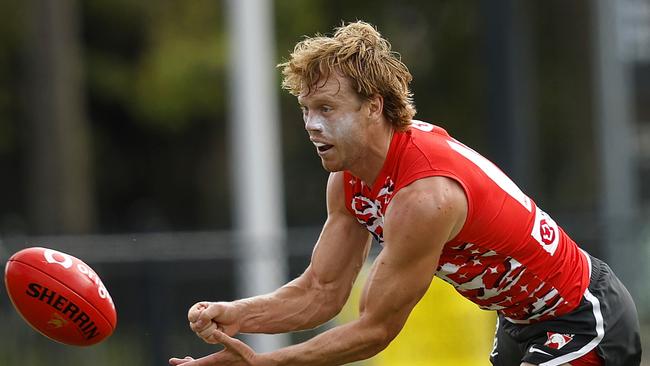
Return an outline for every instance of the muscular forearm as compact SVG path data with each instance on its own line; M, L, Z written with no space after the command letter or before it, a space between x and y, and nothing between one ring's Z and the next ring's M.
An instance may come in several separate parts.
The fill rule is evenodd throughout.
M324 286L306 285L304 280L295 280L270 294L263 295L235 301L234 304L240 314L241 327L239 332L248 333L280 333L313 328L329 320L339 312L344 302L346 297Z
M260 355L265 361L264 365L276 365L297 366L308 365L313 366L340 365L372 357L384 349L397 334L381 324L369 325L360 319L329 330L303 343Z

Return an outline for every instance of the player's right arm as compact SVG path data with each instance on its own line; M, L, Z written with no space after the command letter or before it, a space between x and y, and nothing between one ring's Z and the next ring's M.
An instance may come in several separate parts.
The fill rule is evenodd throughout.
M218 326L227 334L231 336L239 332L248 333L280 333L313 328L329 320L339 313L348 298L353 284L367 256L371 241L369 233L361 226L345 207L345 198L342 171L330 175L327 188L327 205L328 217L313 251L310 264L302 275L271 293L230 302L200 302L191 307L188 314L189 326L202 338L211 344L215 341L209 337Z

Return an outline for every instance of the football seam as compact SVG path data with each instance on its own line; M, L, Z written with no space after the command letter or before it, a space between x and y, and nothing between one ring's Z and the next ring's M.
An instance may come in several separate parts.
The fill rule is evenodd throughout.
M83 296L72 289L71 287L57 279L53 277L48 273L30 264L23 261L14 259L8 260L20 263L30 267L42 273L53 280L59 283L75 294L81 299L85 302L97 312L106 322L112 329L111 333L115 331L117 323L117 318L114 326L111 322L102 312ZM108 294L108 289L107 292Z

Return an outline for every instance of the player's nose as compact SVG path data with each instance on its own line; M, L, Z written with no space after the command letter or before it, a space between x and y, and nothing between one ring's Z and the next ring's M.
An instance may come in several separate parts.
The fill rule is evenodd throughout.
M323 128L323 121L319 117L314 115L310 113L309 113L304 116L305 128L308 132L322 132Z

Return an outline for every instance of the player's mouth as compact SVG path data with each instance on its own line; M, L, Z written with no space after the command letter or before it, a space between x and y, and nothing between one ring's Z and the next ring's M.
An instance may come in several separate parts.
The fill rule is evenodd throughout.
M328 151L329 150L334 146L332 145L319 142L313 142L316 147L319 154L320 155Z

